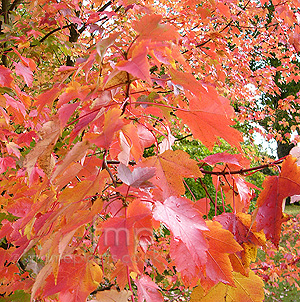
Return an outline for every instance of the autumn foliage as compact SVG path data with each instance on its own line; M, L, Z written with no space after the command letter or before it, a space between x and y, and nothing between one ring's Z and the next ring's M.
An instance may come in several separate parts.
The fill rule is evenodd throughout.
M300 195L300 171L295 158L291 156L251 167L251 154L243 152L243 136L238 125L255 120L258 116L250 116L248 110L256 101L248 83L265 93L275 88L272 75L278 71L265 65L258 70L250 66L262 63L273 52L289 66L286 56L296 60L300 50L299 5L298 1L155 1L43 1L2 1L1 20L0 111L1 137L0 172L1 203L0 230L0 296L7 302L13 296L33 301L119 301L160 302L172 292L191 290L191 301L264 301L263 281L250 266L256 259L257 249L272 243L277 248L281 234L281 225L290 218L283 211L284 200L289 196ZM266 177L254 210L250 209L255 187L244 178L266 167L276 167L278 174ZM211 155L195 159L175 145L187 137L198 140L211 151ZM201 183L206 194L200 199L186 197L193 194L185 179L195 179ZM225 142L232 147L231 152L214 153L212 148ZM294 65L285 75L298 81L297 70ZM208 189L203 179L210 174L214 191Z

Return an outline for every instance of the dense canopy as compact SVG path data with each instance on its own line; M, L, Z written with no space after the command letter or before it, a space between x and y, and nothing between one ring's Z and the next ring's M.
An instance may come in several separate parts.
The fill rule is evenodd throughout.
M299 0L241 1L232 0L182 1L87 0L45 1L2 0L0 42L0 121L1 125L0 182L0 296L6 301L119 301L160 302L192 290L191 301L244 301L264 301L263 281L250 268L250 263L256 260L256 251L270 241L278 246L282 224L289 217L282 212L285 198L300 194L300 168L292 155L255 167L251 166L252 153L245 150L244 138L249 137L259 123L264 127L266 138L289 143L291 135L299 130L299 98L300 4ZM244 178L266 167L277 167L279 173L266 177L254 206L255 186ZM179 143L187 139L197 141L207 148L205 155L199 151L196 155L182 149ZM196 181L202 189L201 199L187 184ZM225 145L226 152L218 151Z

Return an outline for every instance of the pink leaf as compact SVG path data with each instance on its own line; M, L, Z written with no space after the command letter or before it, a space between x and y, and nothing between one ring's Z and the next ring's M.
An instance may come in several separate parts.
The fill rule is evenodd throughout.
M16 168L15 160L13 158L9 157L4 157L6 158L0 158L0 173L4 173L9 167L12 168Z
M241 166L239 162L241 158L241 155L239 154L230 154L223 152L225 153L218 153L210 155L203 159L204 162L210 165L214 165L218 163L228 163L242 167Z
M16 74L23 77L26 84L30 87L32 86L33 80L33 73L30 68L25 66L20 62L18 63L14 63L15 69Z
M13 80L13 78L11 76L11 70L10 70L7 68L3 66L0 66L0 85L3 86L10 87Z
M147 57L147 52L143 51L136 56L132 58L127 61L123 61L119 62L116 66L118 70L125 71L129 73L133 76L138 78L149 83L150 84L152 84L149 71L150 67Z
M163 296L162 295L158 290L159 288L156 283L153 282L149 276L143 275L138 279L135 282L137 286L138 292L138 302L144 302L145 299L146 301L147 302L163 302L164 300Z
M64 128L67 122L76 109L79 105L79 103L77 102L75 103L65 104L60 107L58 111L59 118L61 126L61 128Z
M165 137L161 143L160 142L159 149L159 153L161 154L167 150L172 150L171 146L173 145L176 139L171 133L170 129L168 128L170 127L167 127L168 133L168 137Z
M38 112L42 112L41 111L48 103L49 107L57 97L61 89L55 87L42 93L38 96L37 101L35 104L38 108Z
M106 112L104 121L103 132L99 135L100 134L95 135L91 134L92 135L88 135L85 137L90 137L92 143L96 144L98 147L108 149L108 148L111 144L114 138L116 132L120 130L123 126L124 124L121 116L122 112L121 109L115 108L113 108ZM101 112L99 112L100 116Z
M118 158L121 163L125 165L128 165L130 159L130 155L131 147L128 142L122 131L121 130L119 136L120 140L120 144L122 151L118 154Z
M193 257L191 253L187 248L185 244L180 240L177 240L171 239L170 250L170 255L174 261L174 262L176 266L176 270L181 273L181 278L183 282L186 286L192 287L196 285L199 279L199 272L201 268L201 265L197 262L193 260Z
M20 146L19 146L13 142L8 142L10 143L6 144L6 147L9 154L13 154L19 158L20 159L21 154L19 150L20 148Z
M24 104L18 101L11 97L7 94L5 92L4 96L6 99L6 104L7 106L11 106L13 108L17 110L25 117L26 113L26 110Z
M171 231L176 241L180 240L184 243L191 254L194 261L200 265L205 263L206 257L207 243L203 235L203 231L208 230L204 221L199 212L193 207L193 203L187 198L171 196L162 203L157 202L154 211L153 217L166 225Z
M129 186L132 186L138 188L147 185L147 181L155 175L156 168L152 167L147 167L143 168L139 167L136 168L131 172L129 168L123 164L120 164L118 168L118 176L123 182Z
M76 143L72 149L68 152L66 156L60 163L57 167L53 174L51 179L53 180L58 176L62 174L68 166L72 163L77 161L81 159L85 156L86 152L90 146L89 142L85 140Z

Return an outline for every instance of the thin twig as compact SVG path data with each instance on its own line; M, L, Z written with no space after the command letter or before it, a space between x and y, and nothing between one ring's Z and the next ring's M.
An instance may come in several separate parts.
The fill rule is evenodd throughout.
M275 166L283 162L283 158L278 160L271 163L266 164L255 167L250 168L231 171L224 171L226 170L220 171L209 171L205 170L202 168L200 168L200 170L203 174L218 175L224 175L222 176L233 174L239 174L244 175L248 172L261 170L268 167L273 166Z
M8 12L9 12L15 9L22 1L23 0L14 0L14 1L10 6L8 10Z
M208 190L205 184L202 180L203 179L199 178L200 183L203 188L204 189L206 194L212 203L214 202L208 191Z

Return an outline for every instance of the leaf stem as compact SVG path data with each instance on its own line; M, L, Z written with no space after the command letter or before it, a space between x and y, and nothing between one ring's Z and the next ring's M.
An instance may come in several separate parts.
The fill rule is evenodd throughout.
M134 302L134 297L131 283L131 279L129 271L129 267L127 265L127 277L128 281L129 289L131 292L131 298L132 302Z

